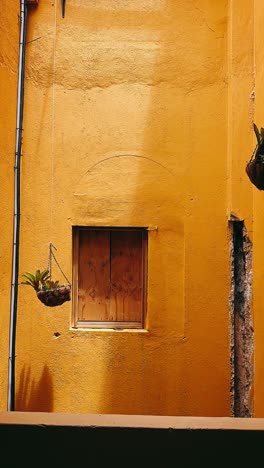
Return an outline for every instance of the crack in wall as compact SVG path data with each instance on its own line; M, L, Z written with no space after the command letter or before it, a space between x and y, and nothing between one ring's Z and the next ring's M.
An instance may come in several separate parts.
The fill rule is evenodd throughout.
M254 369L253 365L254 343L254 334L251 310L252 284L252 245L243 222L234 217L229 223L231 234L231 284L230 301L231 323L231 405L232 415L236 417L252 417L253 411L252 393Z

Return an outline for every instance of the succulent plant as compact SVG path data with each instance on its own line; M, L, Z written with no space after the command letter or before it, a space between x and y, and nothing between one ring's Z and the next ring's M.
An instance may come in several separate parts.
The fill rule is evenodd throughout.
M44 285L43 283L42 290L49 290L58 288L60 285L59 286L59 281L53 281L49 279L47 279L45 283Z
M47 283L50 279L50 274L48 269L41 271L40 270L36 270L35 274L33 274L29 272L27 272L21 276L26 279L20 284L28 285L32 287L37 292L41 290L47 286Z
M258 152L262 154L262 151L264 151L264 128L261 127L260 130L258 128L256 124L254 122L253 126L257 141L258 151Z

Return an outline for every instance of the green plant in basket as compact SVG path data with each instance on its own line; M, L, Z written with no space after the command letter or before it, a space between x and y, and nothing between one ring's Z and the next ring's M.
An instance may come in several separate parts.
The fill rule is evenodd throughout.
M34 274L27 272L21 276L26 280L21 282L21 284L28 285L32 287L36 292L40 291L44 289L48 289L47 285L50 280L50 274L48 269L41 271L38 269Z
M58 280L55 281L51 280L50 271L46 270L40 271L41 270L36 270L35 274L28 272L21 276L26 280L20 284L28 285L32 287L36 292L38 298L41 302L47 306L52 307L60 305L67 301L71 300L71 288L70 284L60 284Z
M49 279L47 279L45 283L46 284L43 284L42 290L48 290L55 289L59 287L60 287L59 282L60 281L53 281Z
M42 271L36 270L35 274L28 272L22 275L24 281L21 282L21 284L31 286L35 291L38 299L45 305L51 307L57 306L62 304L66 301L71 301L71 285L65 274L63 272L56 258L52 249L58 250L50 242L49 251L48 268ZM53 257L59 269L67 282L66 284L62 284L57 280L53 281L51 277L52 267L51 263Z

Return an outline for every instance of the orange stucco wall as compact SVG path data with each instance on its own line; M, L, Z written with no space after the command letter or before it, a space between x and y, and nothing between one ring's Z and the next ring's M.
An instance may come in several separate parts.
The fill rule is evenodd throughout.
M20 273L46 267L50 240L57 248L57 256L67 276L72 276L72 225L159 227L149 231L147 327L145 331L74 330L70 327L72 302L50 310L40 303L31 289L20 285L17 332L17 410L87 413L107 413L218 416L230 416L230 349L229 316L230 269L228 220L232 212L243 219L251 237L253 206L261 212L261 197L246 178L244 168L253 148L252 124L255 108L254 48L257 28L260 43L261 22L255 25L253 0L244 0L242 11L238 1L181 0L66 0L66 17L62 19L59 1L40 0L38 8L29 13L26 65L25 109L22 172L21 241ZM12 183L11 156L8 163L7 194L4 246L5 265L1 272L5 282L1 334L1 351L6 360L0 363L5 382L9 309L8 282L12 236ZM11 63L3 61L6 80L11 75L15 87L16 76L12 69L17 59L15 52ZM14 17L15 2L8 2L13 6L3 12L13 20L13 31L17 34L17 21ZM15 126L15 93L9 121ZM1 409L5 409L5 384L1 389ZM260 226L255 239L261 249ZM261 403L255 389L257 409L261 411ZM10 126L10 153L14 137ZM1 88L6 107L10 103ZM257 346L256 361L260 358L261 349ZM14 40L11 50L18 50Z
M253 208L254 220L253 239L255 252L254 259L254 277L253 301L255 324L255 414L259 417L264 416L264 317L263 310L264 312L263 289L264 274L263 263L264 216L263 203L263 193L257 190L253 190ZM254 25L255 33L255 93L256 97L255 108L256 121L263 126L264 118L264 91L263 87L264 73L262 52L264 44L264 40L262 30L262 24L264 17L263 4L258 0L255 3L255 23Z

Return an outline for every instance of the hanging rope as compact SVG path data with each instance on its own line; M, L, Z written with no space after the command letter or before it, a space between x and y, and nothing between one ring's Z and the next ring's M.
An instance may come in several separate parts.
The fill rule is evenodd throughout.
M50 241L49 248L48 266L49 273L50 275L50 279L52 279L52 258L53 258L60 271L67 282L69 285L70 283L70 282L64 273L53 251L54 248L57 251L56 247Z

